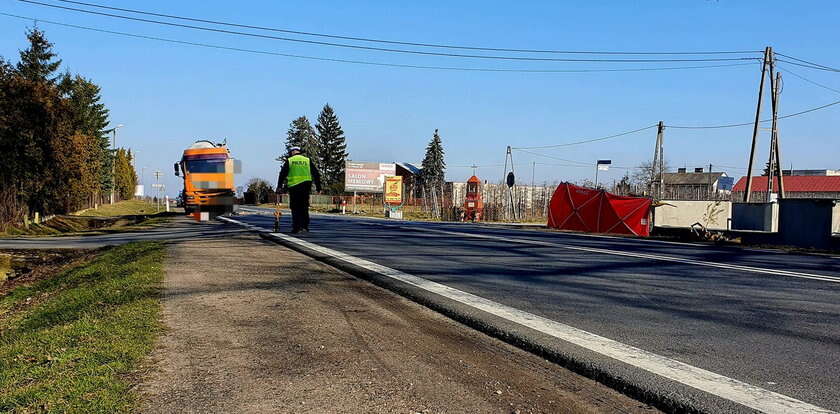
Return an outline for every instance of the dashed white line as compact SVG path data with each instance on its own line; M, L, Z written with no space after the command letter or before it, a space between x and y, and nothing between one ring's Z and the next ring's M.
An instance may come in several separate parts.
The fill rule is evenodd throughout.
M767 413L832 413L832 411L771 391L638 348L524 311L501 304L457 289L372 262L281 233L271 233L261 228L272 237L282 240L405 283L529 328L655 374L753 409ZM221 219L241 225L247 224L228 218Z

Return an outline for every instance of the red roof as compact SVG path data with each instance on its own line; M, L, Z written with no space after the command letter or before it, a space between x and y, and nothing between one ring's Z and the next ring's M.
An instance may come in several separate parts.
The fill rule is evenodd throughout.
M840 192L840 176L784 176L785 192ZM752 192L767 192L768 177L764 176L753 177L752 184ZM745 191L747 177L742 177L733 188L732 192L741 192ZM774 180L774 190L778 188L778 176Z

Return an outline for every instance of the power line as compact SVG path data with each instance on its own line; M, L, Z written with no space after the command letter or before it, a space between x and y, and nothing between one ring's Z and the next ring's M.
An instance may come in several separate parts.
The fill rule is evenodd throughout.
M646 130L657 127L659 124L655 124L649 126L637 129L603 137L588 139L560 144L542 146L520 147L512 147L512 149L520 150L525 149L544 149L553 148L564 147L588 143L606 140L631 134Z
M754 125L754 122L745 122L747 123L731 124L719 125L697 126L664 125L668 128L683 129L714 129L735 127L751 125ZM840 104L840 100L823 105L798 112L777 117L778 120L794 117ZM760 120L761 123L770 122L770 119Z
M840 100L834 102L817 107L809 109L795 113L777 117L777 119L784 119L793 117L812 112L819 110L839 104L840 104Z
M837 73L835 72L840 72L840 70L838 70L805 64L795 62L787 60L781 59L776 59L777 62L781 62L806 68L817 70L832 72Z
M762 51L704 51L670 52L640 52L618 51L579 51L557 50L512 48L484 47L458 45L390 40L320 33L243 24L196 18L131 9L121 8L86 2L67 0L57 0L61 2L97 8L166 18L234 27L253 29L309 36L347 40L386 44L453 49L504 52L531 53L564 54L624 55L704 55L727 54L746 54L759 53Z
M840 90L836 89L830 87L811 80L794 72L790 70L790 68L785 67L785 72L786 72L804 81L812 84L819 87L832 91L836 93L840 93Z
M242 36L309 44L395 53L462 58L523 61L587 62L616 63L642 63L665 62L713 62L759 60L757 57L683 59L591 59L569 58L545 58L514 56L480 55L436 52L378 47L300 39L253 33L221 29L155 20L121 15L50 4L32 0L17 0L23 2L48 7L128 20L161 25Z
M547 155L534 152L519 148L512 148L510 149L515 150L533 155L551 159L570 163L577 164L581 164L578 166L591 166L591 163L587 163L579 161L566 159L561 158Z
M670 67L648 68L596 69L516 69L469 67L436 66L403 64L311 56L225 46L198 42L186 41L103 29L59 22L38 18L29 17L0 12L0 15L43 23L72 28L127 37L144 39L184 45L257 54L277 56L301 59L384 67L390 67L454 71L481 72L535 73L585 73L608 72L632 72L712 68L751 65L755 63L742 63L719 65L682 66Z
M816 63L801 59L788 55L783 54L781 53L775 52L775 54L781 56L806 64L816 67L824 68L822 69L827 70L833 71L840 72L840 69ZM790 63L792 62L787 62Z

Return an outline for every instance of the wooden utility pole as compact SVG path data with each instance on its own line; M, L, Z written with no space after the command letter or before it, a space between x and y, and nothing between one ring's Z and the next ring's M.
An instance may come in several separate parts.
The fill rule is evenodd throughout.
M514 197L513 188L515 184L515 172L514 163L512 155L512 150L510 146L507 147L506 160L505 165L507 166L508 158L510 161L510 173L514 178L513 182L508 183L507 167L505 170L506 174L503 181L508 184L508 188L510 203L512 217L513 221L517 221L517 209L515 204Z
M746 187L744 197L744 202L749 202L752 189L752 177L756 146L758 137L762 105L765 80L768 67L773 55L772 47L765 47L760 80L758 99L754 126L752 138L750 154L748 163Z
M664 121L659 121L658 126L657 133L654 156L651 165L651 172L649 190L649 192L653 198L655 192L657 192L660 200L663 198L663 187L664 175L663 177L664 161L663 143L664 135ZM658 183L658 190L656 187L655 182Z
M771 146L770 150L773 155L772 160L771 171L771 175L774 167L779 183L777 190L780 199L784 199L785 195L783 174L781 170L782 160L781 162L780 145L780 140L778 126L778 117L781 89L782 91L782 76L780 72L777 72L774 84L773 99L772 135L771 142Z

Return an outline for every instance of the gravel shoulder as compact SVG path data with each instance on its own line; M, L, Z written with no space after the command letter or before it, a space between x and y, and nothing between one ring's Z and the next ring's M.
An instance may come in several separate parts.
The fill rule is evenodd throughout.
M605 412L648 413L656 411L609 388L462 325L402 297L305 256L247 233L233 230L227 236L169 243L166 265L163 322L168 329L144 370L142 383L137 387L143 401L142 412L379 412L385 413L516 412L588 413Z

